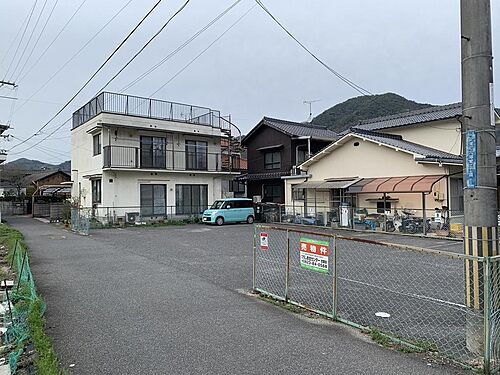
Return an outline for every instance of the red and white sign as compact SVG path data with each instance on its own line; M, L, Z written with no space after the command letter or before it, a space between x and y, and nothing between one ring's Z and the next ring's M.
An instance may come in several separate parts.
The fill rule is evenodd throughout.
M306 238L300 238L300 264L302 268L318 272L325 273L329 273L329 265L330 245L329 241L323 241Z
M261 250L267 251L269 249L268 238L268 234L263 232L261 232L260 235L260 246Z

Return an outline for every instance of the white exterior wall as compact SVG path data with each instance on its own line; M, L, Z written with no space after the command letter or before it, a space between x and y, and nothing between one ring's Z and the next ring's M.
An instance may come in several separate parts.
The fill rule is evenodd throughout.
M101 189L101 203L98 207L99 216L106 212L108 207L126 207L115 211L115 215L123 216L125 212L139 211L140 203L140 184L167 184L167 206L175 206L175 184L201 184L208 185L208 204L222 197L222 181L230 179L231 175L226 172L217 172L169 170L148 170L136 168L107 168L103 170L103 163L104 147L109 145L116 146L140 147L140 135L148 136L167 137L167 150L172 150L179 151L179 157L185 150L185 140L207 141L208 145L208 153L220 154L220 129L199 125L169 121L148 119L130 116L101 114L86 123L72 130L72 174L73 186L72 197L76 200L80 199L80 206L89 208L92 204L91 176L102 176ZM93 157L93 135L101 132L102 153ZM179 158L174 165L179 169L183 168L184 158ZM214 167L215 158L209 155L209 169ZM172 157L167 151L167 166L171 165ZM118 124L127 128L117 127Z

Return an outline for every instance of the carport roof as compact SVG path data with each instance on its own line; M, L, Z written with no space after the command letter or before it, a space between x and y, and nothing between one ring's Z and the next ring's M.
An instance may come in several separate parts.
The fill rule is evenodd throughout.
M358 193L356 194L365 193L430 193L434 184L446 176L444 175L424 175L422 176L406 176L396 177L374 178L364 178L353 184L348 189L347 193Z

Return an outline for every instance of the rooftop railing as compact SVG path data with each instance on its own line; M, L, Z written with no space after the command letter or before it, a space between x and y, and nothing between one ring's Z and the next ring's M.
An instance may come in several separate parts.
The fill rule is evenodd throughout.
M74 129L101 113L107 113L118 114L163 120L167 120L214 127L221 128L220 116L220 112L209 108L154 99L115 93L103 92L91 100L78 110L73 113L72 124L72 128Z

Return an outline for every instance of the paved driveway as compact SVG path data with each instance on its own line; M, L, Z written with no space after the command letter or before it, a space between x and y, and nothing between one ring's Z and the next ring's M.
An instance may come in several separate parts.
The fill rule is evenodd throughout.
M320 319L308 319L247 296L237 290L251 288L251 226L233 225L220 228L199 226L119 229L94 231L90 237L83 237L29 218L8 218L9 223L22 231L31 249L32 268L39 289L48 303L47 323L57 351L65 368L74 363L71 373L80 374L302 374L449 374L462 372L449 366L428 363L422 358L385 349L368 341L355 330Z

